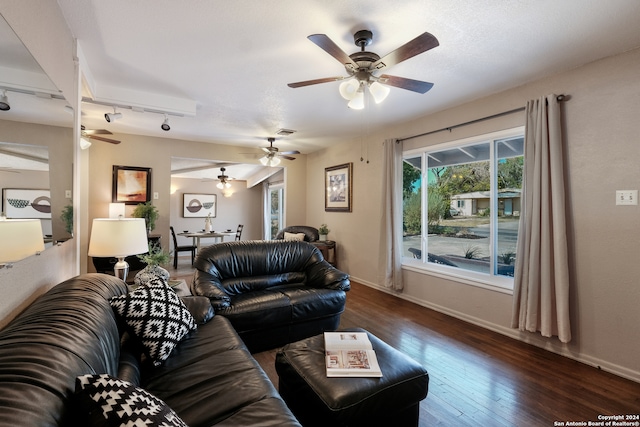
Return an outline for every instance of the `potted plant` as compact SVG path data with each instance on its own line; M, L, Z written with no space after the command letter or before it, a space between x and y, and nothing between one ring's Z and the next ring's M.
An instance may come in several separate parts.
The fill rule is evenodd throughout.
M170 254L162 250L160 246L152 244L149 244L149 250L146 254L142 254L137 256L141 261L147 264L147 266L136 274L134 281L135 286L139 286L157 277L162 279L166 282L168 282L170 275L168 271L161 266L168 264L170 260Z
M63 209L60 218L64 223L65 225L65 230L69 235L73 236L73 206L71 205L66 205Z
M132 214L132 217L137 218L144 218L148 234L155 228L155 223L158 218L159 214L158 209L150 201L145 203L141 203L137 205Z
M327 224L320 224L322 225L318 228L319 238L320 241L326 241L327 239L327 235L328 235L330 231L327 226Z

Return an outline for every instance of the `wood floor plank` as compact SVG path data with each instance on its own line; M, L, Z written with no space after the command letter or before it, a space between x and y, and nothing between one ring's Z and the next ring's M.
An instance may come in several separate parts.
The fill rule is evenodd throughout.
M428 397L421 402L420 427L433 426L554 426L554 421L598 421L598 415L628 415L640 413L640 384L457 319L357 283L352 283L352 288L347 297L347 307L341 318L341 327L360 327L366 329L390 345L418 361L429 371L430 381ZM276 349L254 355L276 387L278 382L274 366Z

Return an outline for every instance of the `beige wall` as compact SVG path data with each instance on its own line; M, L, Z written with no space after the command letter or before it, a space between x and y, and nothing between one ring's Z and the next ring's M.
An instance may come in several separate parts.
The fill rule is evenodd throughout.
M56 3L31 0L16 2L9 0L1 0L0 5L0 12L51 79L73 105L77 103L77 81L75 77L74 54L74 40ZM35 256L19 262L13 268L0 270L0 288L3 292L3 297L0 301L0 328L38 296L57 283L73 276L78 270L76 243L72 240L61 245L45 251L39 256Z
M152 168L152 192L158 192L160 197L152 202L159 209L159 216L154 233L162 235L163 246L166 247L171 238L169 228L173 220L172 214L182 202L181 195L186 189L185 180L176 181L172 183L183 185L172 197L171 157L194 158L243 163L247 163L246 152L248 148L227 145L123 134L114 134L113 138L123 141L117 145L95 141L88 151L89 161L88 183L89 189L89 222L94 218L108 217L108 207L111 200L112 184L112 165L147 167ZM245 223L243 238L262 238L262 218L261 185L228 198L218 196L219 216L214 222L215 227L218 223L224 228L235 229L242 219ZM306 156L300 154L295 161L286 162L285 182L287 187L287 198L304 201L287 208L287 214L295 219L304 218L305 208L304 204L306 188ZM80 249L87 262L87 271L93 271L92 263L86 256L86 246ZM219 192L213 183L208 183L206 193ZM134 206L127 206L126 213L129 217ZM201 184L189 185L190 188L206 188ZM195 229L195 223L190 222L186 229ZM241 206L251 211L243 212L237 207ZM203 228L204 221L202 220L199 228ZM175 226L177 231L185 228Z
M340 266L356 280L376 287L380 282L378 231L380 227L380 165L383 139L393 137L401 138L434 130L524 106L527 100L551 93L571 95L563 107L567 150L566 158L568 184L567 203L571 219L568 243L572 251L572 342L565 346L556 339L543 339L538 334L522 333L510 328L512 296L409 270L404 271L405 288L402 297L513 337L586 362L640 382L640 332L638 314L640 268L637 246L640 241L640 212L638 206L614 206L615 189L637 189L640 184L638 116L640 109L640 49L630 52L603 60L395 127L367 138L370 164L360 162L361 141L348 141L333 148L309 156L308 222L314 224L327 223L332 230L331 237L339 242ZM323 212L322 181L323 167L354 161L354 213L327 213ZM420 147L512 127L524 124L524 113L518 113L506 117L406 141L405 148Z

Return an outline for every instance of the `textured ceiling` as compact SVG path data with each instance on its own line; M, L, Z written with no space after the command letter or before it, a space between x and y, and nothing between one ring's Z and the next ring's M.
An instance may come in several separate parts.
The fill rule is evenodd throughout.
M640 31L636 30L640 7L638 0L488 0L471 2L466 0L364 0L193 1L161 0L57 0L88 64L87 94L103 102L146 109L147 113L122 108L123 119L107 124L103 114L114 110L104 105L83 104L83 123L89 128L106 128L113 132L138 134L259 147L281 127L298 131L276 142L281 150L298 149L305 154L378 128L419 117L640 46ZM389 74L433 82L433 89L423 95L395 88L381 105L368 105L366 111L349 110L338 92L338 82L293 89L287 83L346 74L342 65L306 38L309 34L325 33L348 54L359 50L353 43L353 32L369 28L374 34L374 41L367 49L383 56L427 30L438 38L441 46L384 70ZM163 115L147 111L169 111L171 132L160 131Z

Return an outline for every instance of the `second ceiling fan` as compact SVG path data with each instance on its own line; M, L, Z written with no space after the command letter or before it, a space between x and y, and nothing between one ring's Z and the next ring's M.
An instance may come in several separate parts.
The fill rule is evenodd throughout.
M365 47L372 43L373 33L368 30L359 30L354 35L354 42L361 50L352 54L348 55L325 34L313 34L307 38L324 50L345 66L348 76L329 77L287 84L290 87L295 88L324 83L345 80L340 86L340 94L346 99L350 100L349 107L356 109L364 108L364 88L368 87L376 102L381 102L389 93L388 85L423 94L433 88L433 83L385 74L377 75L376 72L399 63L438 46L439 42L436 37L427 32L422 34L383 57L373 52L365 51Z
M273 142L274 142L276 138L270 137L267 139L270 144L269 147L260 147L266 154L261 158L259 159L262 164L266 166L277 166L281 162L280 157L289 160L295 160L295 157L291 157L291 155L296 154L300 154L300 152L296 150L288 151L284 151L280 152L278 148L273 146Z

